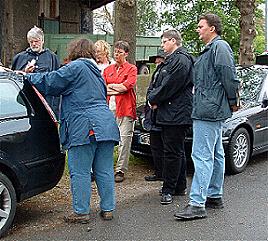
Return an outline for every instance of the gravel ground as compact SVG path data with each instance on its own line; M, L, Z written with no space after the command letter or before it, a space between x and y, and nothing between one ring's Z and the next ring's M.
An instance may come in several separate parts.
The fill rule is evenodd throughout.
M71 195L69 185L69 177L66 173L56 187L51 190L24 201L18 204L14 223L7 236L14 234L15 235L19 233L22 234L41 231L42 230L54 228L65 225L63 219L66 212L70 212L72 210L71 205ZM161 186L161 182L147 182L144 180L144 176L152 173L151 167L145 163L143 164L135 165L131 165L128 172L126 174L126 179L121 183L116 183L116 193L117 205L128 204L134 201L138 196L143 195L151 191L157 192ZM99 208L99 201L95 181L92 184L92 192L91 207L93 216L98 214Z

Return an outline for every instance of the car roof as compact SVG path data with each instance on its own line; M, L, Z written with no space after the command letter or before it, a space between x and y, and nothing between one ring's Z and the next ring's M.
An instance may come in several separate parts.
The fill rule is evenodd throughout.
M238 65L236 66L238 70L247 69L247 68L252 69L263 69L264 71L268 71L268 65L260 65L254 64L256 65L250 65L246 66L242 65Z
M22 87L23 85L23 75L19 75L12 71L5 71L1 72L0 70L0 82L4 81L7 82L5 81L10 81L15 82L18 86Z

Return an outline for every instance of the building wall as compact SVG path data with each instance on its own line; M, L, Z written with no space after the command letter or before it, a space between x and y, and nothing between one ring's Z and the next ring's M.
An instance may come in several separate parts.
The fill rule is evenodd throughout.
M10 66L14 55L20 52L28 47L26 36L29 29L35 25L39 26L39 1L35 0L0 0L0 11L1 15L0 20L0 57L2 61L6 67ZM59 17L60 25L59 29L60 33L64 34L69 33L79 34L81 31L81 0L59 0Z
M27 33L34 25L38 26L39 22L38 18L39 8L38 1L26 0L20 1L22 0L13 0L13 19L14 41L14 49L15 53L21 52L23 50L28 46L26 37Z
M60 3L59 11L60 17L60 33L64 34L67 33L71 33L76 34L80 33L80 28L81 16L80 18L81 12L81 8L78 0L61 0Z

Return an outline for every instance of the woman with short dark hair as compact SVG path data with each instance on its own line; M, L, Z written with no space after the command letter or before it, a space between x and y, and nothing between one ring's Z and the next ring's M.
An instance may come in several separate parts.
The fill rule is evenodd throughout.
M107 104L106 100L107 90L103 79L95 61L95 49L94 44L91 40L83 39L79 39L70 43L68 50L68 58L70 62L56 71L45 73L27 74L26 76L31 83L40 91L46 95L62 96L60 135L62 145L68 152L68 163L71 182L71 187L73 202L73 213L65 217L65 221L85 223L89 221L91 189L91 183L90 170L92 168L95 175L100 201L101 216L106 220L112 219L115 206L114 171L113 170L113 155L114 145L118 143L119 139L119 131L114 117Z

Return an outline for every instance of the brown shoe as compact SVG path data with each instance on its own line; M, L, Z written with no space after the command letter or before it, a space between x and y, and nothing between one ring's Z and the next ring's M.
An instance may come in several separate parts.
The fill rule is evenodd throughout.
M100 215L103 219L104 220L108 220L106 221L111 220L113 219L113 211L103 211L103 209L100 213Z
M90 222L90 215L88 214L80 214L72 213L72 214L64 216L64 221L68 223L77 223L86 224Z
M124 173L120 171L118 172L116 172L115 177L115 182L120 183L118 182L123 182L124 178Z

